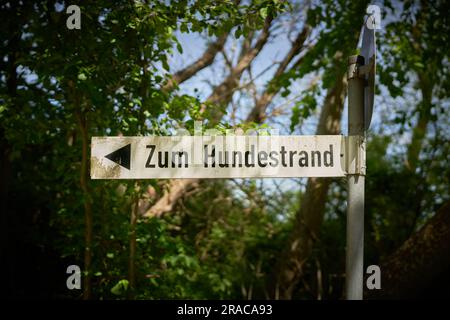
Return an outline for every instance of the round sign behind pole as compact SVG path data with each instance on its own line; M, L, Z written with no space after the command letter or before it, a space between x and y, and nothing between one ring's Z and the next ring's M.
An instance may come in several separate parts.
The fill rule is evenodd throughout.
M365 119L365 131L369 128L371 121L373 111L375 88L376 53L375 24L375 17L372 15L368 16L363 28L363 32L361 46L361 55L364 57L366 70L365 75L366 82L365 91L364 115Z

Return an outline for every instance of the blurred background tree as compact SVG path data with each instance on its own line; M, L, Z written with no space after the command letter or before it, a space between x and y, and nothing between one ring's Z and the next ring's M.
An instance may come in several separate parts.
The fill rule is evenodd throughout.
M67 30L65 10L70 3L63 1L13 1L1 3L2 30L0 98L1 198L1 258L7 289L12 297L29 297L106 299L224 298L343 299L345 251L345 181L341 179L186 180L91 181L89 177L89 153L91 136L171 134L181 126L193 131L194 121L203 120L206 127L227 128L278 127L283 134L344 134L346 125L346 57L357 52L356 46L368 2L336 1L204 0L196 1L98 1L81 4L81 30ZM445 1L386 1L379 4L383 11L382 29L377 33L379 44L379 84L373 125L368 137L366 203L366 265L382 264L382 291L367 293L367 297L401 298L449 294L444 286L450 264L448 252L450 240L449 202L449 26ZM82 291L70 291L65 287L66 267L76 263L84 269Z

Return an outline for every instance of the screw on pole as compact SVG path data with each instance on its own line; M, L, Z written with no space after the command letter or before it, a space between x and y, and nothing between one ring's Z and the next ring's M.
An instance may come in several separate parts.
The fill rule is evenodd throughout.
M348 189L347 212L347 236L346 259L346 300L363 300L363 274L364 238L364 192L365 178L364 171L357 170L348 173L347 178ZM361 152L365 153L364 144L365 139L364 118L364 86L365 82L364 78L359 75L359 68L364 65L364 56L355 55L349 57L348 72L348 135L359 137L354 141L362 141L361 148ZM356 159L349 159L350 163L358 161ZM363 155L362 160L366 157Z

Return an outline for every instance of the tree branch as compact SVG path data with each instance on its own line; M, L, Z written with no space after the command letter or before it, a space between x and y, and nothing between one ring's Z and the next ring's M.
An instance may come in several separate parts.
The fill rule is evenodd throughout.
M270 26L273 19L269 16L265 21L265 25L253 47L249 49L244 49L237 64L233 69L228 76L220 85L215 88L207 100L208 103L226 105L231 101L233 93L238 86L240 78L244 70L248 68L267 42L270 35ZM178 200L188 191L198 185L201 179L175 179L170 181L168 186L161 198L152 206L148 209L144 215L146 217L158 217L167 212L171 211ZM218 111L216 107L211 114L211 120L213 124L219 122L223 115L223 111ZM205 108L204 106L203 113Z
M187 80L203 69L211 65L213 62L218 52L220 52L223 48L227 39L229 32L227 32L221 36L214 42L209 45L201 57L197 60L188 66L181 70L175 73L171 79L163 86L162 90L166 92L174 89L176 85L178 85Z
M274 79L275 80L284 74L288 66L294 57L298 55L303 47L303 45L310 32L311 28L307 25L305 25L302 31L298 35L296 39L293 43L290 50L280 64L273 77L272 81L270 81L265 91L257 101L254 107L247 117L246 121L249 122L253 121L258 123L263 122L266 117L265 114L268 106L279 91L281 87L272 85Z
M212 94L208 97L207 102L214 104L226 105L230 100L235 90L239 85L239 80L242 74L249 66L259 53L267 42L270 35L270 27L273 19L269 16L265 21L264 27L259 36L254 46L248 49L244 46L238 62L224 81L213 90ZM212 120L218 122L223 115L220 111L219 113L213 112ZM248 41L246 38L244 44Z

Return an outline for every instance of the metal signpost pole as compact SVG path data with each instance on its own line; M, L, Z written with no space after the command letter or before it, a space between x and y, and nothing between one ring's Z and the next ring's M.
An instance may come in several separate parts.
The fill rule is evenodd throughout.
M346 300L362 300L363 296L363 273L364 237L364 191L365 175L364 124L364 89L365 79L358 74L360 66L364 65L364 58L361 56L352 56L349 58L348 79L348 130L349 140L348 147L354 151L348 153L348 173L347 177L348 189L347 214L347 237L346 260ZM356 139L356 148L352 142L352 137Z

